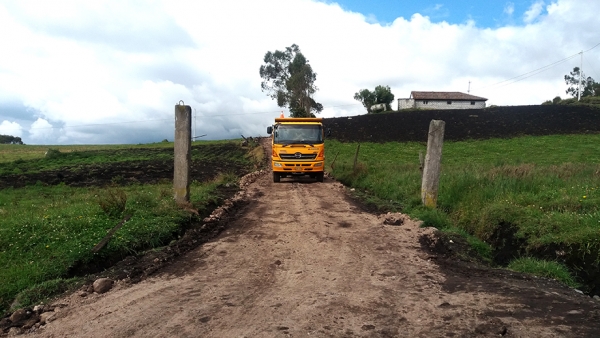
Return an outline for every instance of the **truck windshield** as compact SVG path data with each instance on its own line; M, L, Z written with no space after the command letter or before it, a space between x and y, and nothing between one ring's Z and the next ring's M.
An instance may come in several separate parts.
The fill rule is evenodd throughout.
M275 130L274 139L274 143L279 144L318 144L323 143L322 132L322 125L287 125L281 124Z

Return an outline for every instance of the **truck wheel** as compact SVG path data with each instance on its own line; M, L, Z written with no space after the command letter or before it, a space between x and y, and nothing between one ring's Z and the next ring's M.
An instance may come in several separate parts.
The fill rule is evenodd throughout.
M280 177L279 173L273 172L273 182L275 183L279 183L280 181Z
M323 182L324 180L324 173L318 173L316 176L317 183L318 182Z

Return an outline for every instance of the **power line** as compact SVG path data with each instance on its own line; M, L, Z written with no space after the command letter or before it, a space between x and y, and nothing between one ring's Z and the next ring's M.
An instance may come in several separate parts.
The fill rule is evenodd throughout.
M588 52L600 46L600 42L592 47L587 50L574 54L563 59L550 64L531 71L500 82L479 88L477 89L480 90L497 86L502 87L518 82L536 75L545 71L559 64L563 63L576 57L582 53Z
M487 88L494 87L509 81L513 81L500 86L501 87L518 82L538 74L549 69L554 66L565 62L578 56L580 53L575 54L563 59L529 72L522 74L506 80L501 81L497 83L486 86L479 88L479 90Z

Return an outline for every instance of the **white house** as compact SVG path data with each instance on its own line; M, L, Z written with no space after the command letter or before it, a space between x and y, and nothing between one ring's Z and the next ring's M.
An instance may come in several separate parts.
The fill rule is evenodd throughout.
M410 108L431 109L476 109L485 108L487 99L485 98L459 92L437 92L411 91L410 98L398 99L398 110Z

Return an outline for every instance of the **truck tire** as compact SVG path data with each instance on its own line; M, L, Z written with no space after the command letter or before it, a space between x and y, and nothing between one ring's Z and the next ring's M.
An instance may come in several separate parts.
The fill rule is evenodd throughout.
M323 182L324 180L324 173L322 172L317 174L316 173L316 178L317 182Z
M279 173L273 172L273 182L275 183L279 183L280 181L280 177Z

